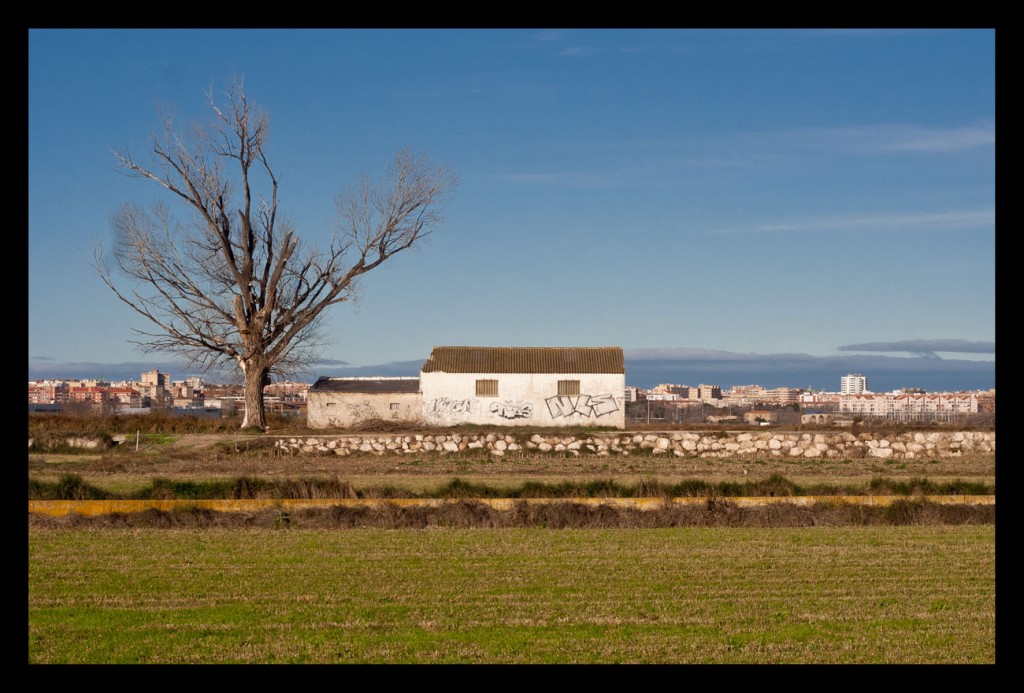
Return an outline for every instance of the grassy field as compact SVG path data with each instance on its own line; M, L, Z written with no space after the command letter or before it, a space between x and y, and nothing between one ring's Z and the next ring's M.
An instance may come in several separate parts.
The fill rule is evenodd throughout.
M472 663L990 663L995 661L995 529L993 524L884 526L716 527L661 529L358 529L310 528L273 522L252 527L127 528L113 523L94 527L29 523L29 661L33 663ZM28 461L30 485L56 483L71 474L112 493L135 496L161 479L184 484L219 483L246 477L285 482L310 478L338 479L356 489L399 488L424 493L459 480L509 489L530 483L670 484L693 479L749 485L779 474L795 483L870 488L873 478L995 484L995 456L937 460L710 460L638 456L622 459L549 456L389 458L385 457L287 456L235 444L236 434L172 430L168 436L155 426L139 445L98 452L33 452Z
M990 663L995 661L995 529L991 526L964 526L765 529L543 530L217 530L29 529L29 660L33 663L219 663L476 662L503 663Z

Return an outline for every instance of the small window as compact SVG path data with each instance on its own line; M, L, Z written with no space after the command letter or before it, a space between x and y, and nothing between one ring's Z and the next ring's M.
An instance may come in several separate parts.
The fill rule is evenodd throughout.
M558 380L558 395L563 396L578 396L580 393L580 380Z
M498 380L476 380L476 396L481 397L498 397Z
M400 403L390 403L389 408L390 406L390 410L400 410Z

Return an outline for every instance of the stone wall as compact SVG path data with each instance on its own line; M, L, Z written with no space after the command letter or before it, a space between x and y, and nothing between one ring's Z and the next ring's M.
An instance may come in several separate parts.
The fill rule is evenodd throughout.
M848 458L937 459L956 457L966 454L995 454L995 432L912 432L889 435L843 432L648 432L640 433L614 432L579 435L516 434L503 432L470 434L458 433L391 435L335 435L282 438L274 445L292 453L404 455L476 453L503 456L507 454L553 454L615 456L642 454L713 458L756 457Z

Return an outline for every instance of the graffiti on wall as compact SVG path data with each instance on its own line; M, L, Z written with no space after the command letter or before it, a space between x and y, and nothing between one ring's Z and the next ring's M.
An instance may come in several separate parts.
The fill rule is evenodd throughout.
M455 414L471 414L472 399L463 399L459 400L442 397L431 401L428 408L429 412L439 415L444 416Z
M545 401L552 418L567 417L575 414L585 417L599 417L620 410L612 394L600 394L602 395L554 396L546 399Z
M495 401L490 404L490 411L495 414L506 419L527 418L531 418L533 413L533 404L528 402L515 402L511 401L499 402Z
M343 406L347 409L347 414L350 419L359 420L374 418L375 412L369 401L364 400L361 404L356 403L342 402Z

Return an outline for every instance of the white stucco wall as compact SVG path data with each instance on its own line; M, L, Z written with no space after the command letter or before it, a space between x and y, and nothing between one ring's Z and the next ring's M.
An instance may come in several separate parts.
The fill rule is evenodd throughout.
M625 413L624 400L625 374L476 374L423 372L419 378L423 401L423 419L425 423L444 426L465 423L508 426L525 425L573 426L578 425L625 427ZM478 397L475 392L477 379L498 381L498 397ZM558 396L558 380L580 380L579 396Z
M420 420L422 408L422 400L419 393L360 393L338 392L318 392L311 390L307 396L307 419L309 427L318 428L347 427L369 419L396 420L415 422ZM398 404L398 409L392 408L392 404Z

